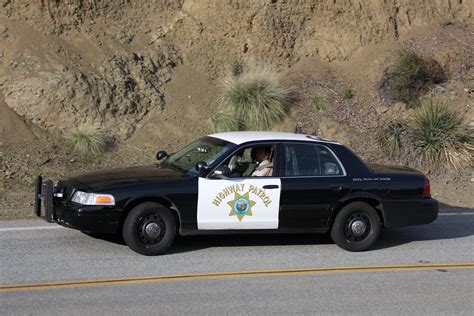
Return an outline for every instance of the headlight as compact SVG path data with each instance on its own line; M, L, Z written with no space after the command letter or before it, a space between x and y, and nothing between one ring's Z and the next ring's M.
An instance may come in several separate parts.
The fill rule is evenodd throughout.
M73 196L71 200L74 202L84 205L115 205L115 200L113 196L111 195L106 194L88 193L80 191L76 191Z

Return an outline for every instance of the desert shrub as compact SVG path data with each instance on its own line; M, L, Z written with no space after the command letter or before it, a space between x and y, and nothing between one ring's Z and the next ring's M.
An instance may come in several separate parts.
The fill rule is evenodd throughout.
M281 122L288 114L291 101L291 95L288 89L283 88L265 72L259 73L247 73L226 80L220 101L220 107L219 111L211 120L214 130L266 130Z
M106 133L101 127L88 123L86 123L81 125L69 133L66 137L70 144L73 151L83 157L94 157L99 155L105 152L110 143Z
M379 137L379 142L381 146L389 155L394 156L399 155L403 147L407 135L408 129L406 123L398 121L390 122L387 127L383 129Z
M318 94L318 95L313 96L311 100L311 106L313 109L320 110L324 110L326 107L328 102L328 98L326 95L322 94Z
M353 98L353 91L349 89L348 89L346 90L345 90L343 94L343 98L344 100L348 100Z
M472 165L474 152L474 130L467 125L463 123L463 116L457 112L451 111L446 103L429 100L416 113L411 123L401 122L395 122L391 123L383 130L379 136L380 143L383 149L387 151L390 155L399 157L405 163L410 164L424 169L428 168L441 170L451 168L458 170L463 167L468 167Z
M385 72L381 87L382 91L394 102L399 101L403 102L413 107L419 105L419 96L431 83L439 83L445 80L446 76L443 69L437 61L431 58L425 58L410 50L405 49L398 52L397 60Z
M474 131L463 123L463 118L461 114L449 110L447 103L429 101L416 114L413 128L411 132L413 143L419 155L418 159L422 162L428 163L434 167L441 165L449 165L457 169L463 166L471 164L474 151Z
M236 131L240 130L242 129L242 125L240 119L233 114L228 112L224 112L220 111L215 114L211 119L211 123L215 132Z

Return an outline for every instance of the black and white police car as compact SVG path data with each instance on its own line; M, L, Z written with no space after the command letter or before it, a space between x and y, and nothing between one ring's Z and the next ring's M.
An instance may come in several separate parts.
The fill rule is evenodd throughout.
M375 244L383 227L397 227L430 223L438 216L438 202L431 197L429 181L421 172L405 167L387 166L365 163L350 150L341 144L309 135L274 132L228 132L214 134L201 138L170 156L163 150L157 153L158 164L97 172L66 179L55 184L38 177L36 184L35 213L41 217L41 199L45 204L44 218L48 221L88 233L111 234L122 234L125 241L132 250L145 255L157 255L163 253L172 243L176 235L263 233L329 233L336 244L349 251L363 251Z

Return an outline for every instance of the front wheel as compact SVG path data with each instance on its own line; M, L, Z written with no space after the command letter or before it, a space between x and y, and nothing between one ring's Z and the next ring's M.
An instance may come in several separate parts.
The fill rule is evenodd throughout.
M173 216L167 208L157 203L151 202L145 202L132 209L126 218L122 231L124 240L129 247L136 252L145 255L157 255L161 254L171 246L176 234L176 224Z
M381 230L381 223L380 218L375 209L367 203L361 202L353 202L343 207L337 215L334 221L331 231L331 237L338 246L349 251L363 251L368 249L375 244L379 237Z

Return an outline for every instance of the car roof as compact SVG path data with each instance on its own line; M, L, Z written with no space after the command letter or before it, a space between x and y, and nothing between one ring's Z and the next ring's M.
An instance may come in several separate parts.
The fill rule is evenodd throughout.
M234 132L225 132L212 134L207 136L221 139L239 145L247 142L256 141L286 140L307 141L330 143L339 143L319 138L320 137L315 136L306 134L301 134L285 132L256 131L238 131Z

